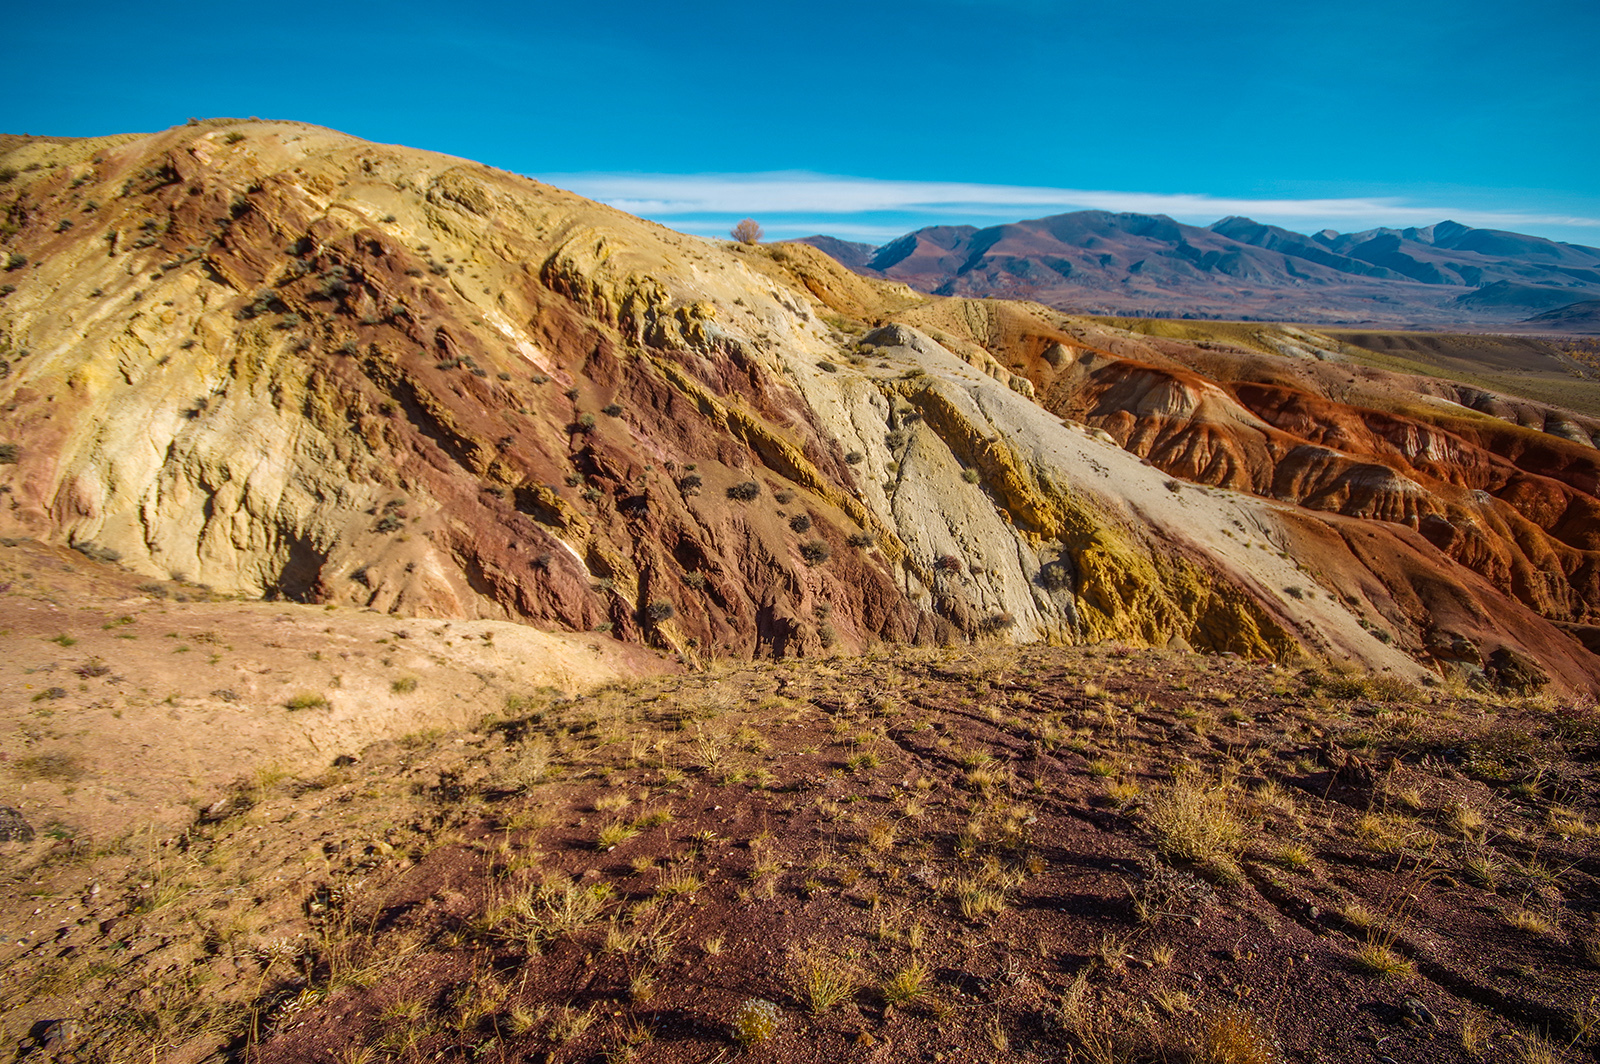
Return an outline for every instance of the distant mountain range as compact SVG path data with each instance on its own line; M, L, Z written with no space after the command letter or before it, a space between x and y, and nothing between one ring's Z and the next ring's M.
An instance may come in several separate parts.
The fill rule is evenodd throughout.
M1593 312L1562 314L1563 308L1600 298L1600 249L1445 221L1424 228L1376 229L1342 235L1330 229L1308 236L1241 217L1228 217L1208 227L1189 226L1160 215L1083 211L989 227L938 226L919 229L878 247L818 235L802 239L861 274L895 280L933 294L1033 299L1068 311L1123 315L1295 321L1322 324L1398 325L1507 325L1539 318L1528 327L1594 329Z

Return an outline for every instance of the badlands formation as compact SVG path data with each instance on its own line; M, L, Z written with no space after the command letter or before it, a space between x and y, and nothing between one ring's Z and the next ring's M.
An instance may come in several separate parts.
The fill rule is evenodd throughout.
M746 246L689 238L504 171L291 123L214 120L138 137L0 139L0 1003L0 1043L26 1060L143 1062L601 1061L1108 1061L1219 1064L1593 1059L1600 995L1594 693L1600 683L1600 427L1581 390L1596 349L1580 346L1556 408L1500 372L1534 349L1494 339L1480 358L1434 336L1076 317L1032 303L933 296L851 272L810 245Z
M293 123L216 120L149 135L4 141L0 413L0 535L61 545L152 578L179 578L228 595L360 607L411 617L510 620L648 644L692 663L721 655L791 656L976 639L1175 647L1288 661L1311 657L1351 662L1411 680L1450 677L1516 689L1592 690L1600 673L1599 420L1472 387L1367 367L1325 334L1286 327L1219 327L1181 339L1144 334L1026 303L936 297L854 275L809 245L741 246L684 236L508 172Z

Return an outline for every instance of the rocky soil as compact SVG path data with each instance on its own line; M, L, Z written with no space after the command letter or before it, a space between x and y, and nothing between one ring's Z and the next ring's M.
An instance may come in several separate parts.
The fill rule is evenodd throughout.
M1596 770L1600 725L1592 700L1511 699L1237 658L1110 646L910 649L797 663L732 663L694 674L621 682L568 695L526 686L463 729L411 734L298 770L248 773L220 791L197 790L195 815L180 827L144 823L153 799L130 792L122 824L80 829L71 817L4 848L2 1036L30 1059L295 1062L312 1060L789 1061L1547 1061L1593 1059L1600 983ZM160 623L179 628L212 607L174 602ZM124 783L109 763L79 782L80 791ZM11 787L34 771L10 763Z

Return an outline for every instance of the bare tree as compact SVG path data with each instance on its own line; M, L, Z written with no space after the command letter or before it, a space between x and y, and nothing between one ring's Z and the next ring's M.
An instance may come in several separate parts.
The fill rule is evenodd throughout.
M752 245L759 243L763 235L762 227L753 219L747 218L737 223L730 232L733 239L743 244Z

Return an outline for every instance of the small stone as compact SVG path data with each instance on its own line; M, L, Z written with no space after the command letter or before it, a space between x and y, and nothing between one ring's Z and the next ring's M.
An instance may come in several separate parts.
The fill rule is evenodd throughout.
M55 1054L65 1051L83 1039L83 1029L79 1020L67 1018L53 1021L48 1024L38 1038L38 1044L44 1051Z
M27 842L32 840L35 834L34 830L16 809L6 806L0 806L0 842L9 841Z
M1407 1018L1411 1019L1420 1024L1436 1025L1438 1022L1436 1017L1422 1000L1413 996L1407 996L1403 1001L1403 1007Z

